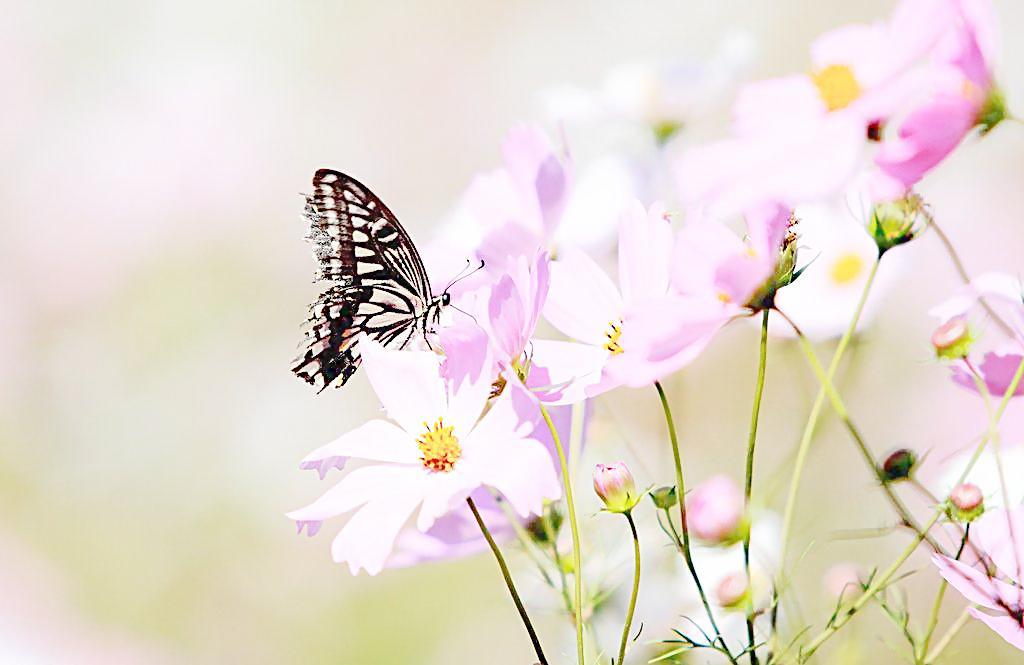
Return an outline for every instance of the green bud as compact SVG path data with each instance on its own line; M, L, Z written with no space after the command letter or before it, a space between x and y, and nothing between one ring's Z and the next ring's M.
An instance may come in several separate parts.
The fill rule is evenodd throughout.
M657 508L661 510L667 510L677 505L678 501L675 486L664 486L648 492L652 501Z
M1001 90L997 87L993 86L979 111L977 118L977 122L981 127L981 135L986 134L1008 117L1008 114L1004 96Z
M907 243L918 235L932 218L922 198L912 191L904 197L893 201L876 204L873 209L868 224L868 231L878 246L879 256L896 246Z
M956 317L940 325L932 334L931 341L938 357L947 360L955 360L967 357L971 346L974 341L967 323L963 317Z

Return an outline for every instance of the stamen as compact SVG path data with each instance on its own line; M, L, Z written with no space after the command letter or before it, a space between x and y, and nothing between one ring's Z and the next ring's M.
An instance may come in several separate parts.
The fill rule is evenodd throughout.
M827 108L830 112L842 109L848 106L861 95L861 88L850 67L843 65L829 65L823 69L811 74L811 78Z
M450 472L462 454L458 439L453 434L454 426L444 426L443 419L439 417L433 426L424 421L425 433L417 439L422 461L424 467L435 472Z
M621 328L621 321L617 322L609 322L609 330L604 333L608 341L602 346L613 355L617 355L623 353L623 349L619 343L620 338L622 333Z

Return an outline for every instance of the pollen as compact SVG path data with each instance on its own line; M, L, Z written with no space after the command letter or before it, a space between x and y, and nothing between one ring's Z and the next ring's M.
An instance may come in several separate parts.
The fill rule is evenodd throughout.
M613 355L617 355L623 353L623 349L619 343L622 334L621 325L621 321L617 322L610 322L609 327L605 334L607 342L602 346Z
M848 106L860 96L861 89L850 67L843 65L830 65L811 74L811 80L817 88L821 97L829 111L834 111L842 109Z
M417 439L422 461L424 467L435 472L450 472L460 457L462 452L458 439L453 433L454 427L443 425L443 418L438 418L433 427L424 421L425 433Z
M864 261L862 257L852 252L847 252L840 256L832 265L830 271L830 276L833 282L839 285L846 285L856 280L862 274L864 266Z

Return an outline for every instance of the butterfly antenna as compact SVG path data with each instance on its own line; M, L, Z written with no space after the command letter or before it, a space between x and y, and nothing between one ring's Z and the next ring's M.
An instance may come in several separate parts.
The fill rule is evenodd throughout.
M467 268L471 265L471 261L468 258L466 268L463 268L457 276L445 287L444 291L446 292L455 284L470 277L477 272L485 267L485 261L481 259L479 266L466 273Z

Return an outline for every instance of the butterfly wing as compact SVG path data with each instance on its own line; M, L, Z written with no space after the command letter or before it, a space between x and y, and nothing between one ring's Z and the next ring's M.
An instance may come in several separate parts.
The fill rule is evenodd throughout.
M360 361L357 341L359 333L365 333L385 345L395 343L404 347L416 330L416 321L426 312L431 296L429 280L416 247L393 213L366 187L354 179L339 172L323 169L316 172L313 180L314 194L307 198L305 214L310 224L309 237L319 264L317 279L336 283L323 292L311 308L305 353L293 364L293 372L321 391L336 380L342 385L355 373Z

